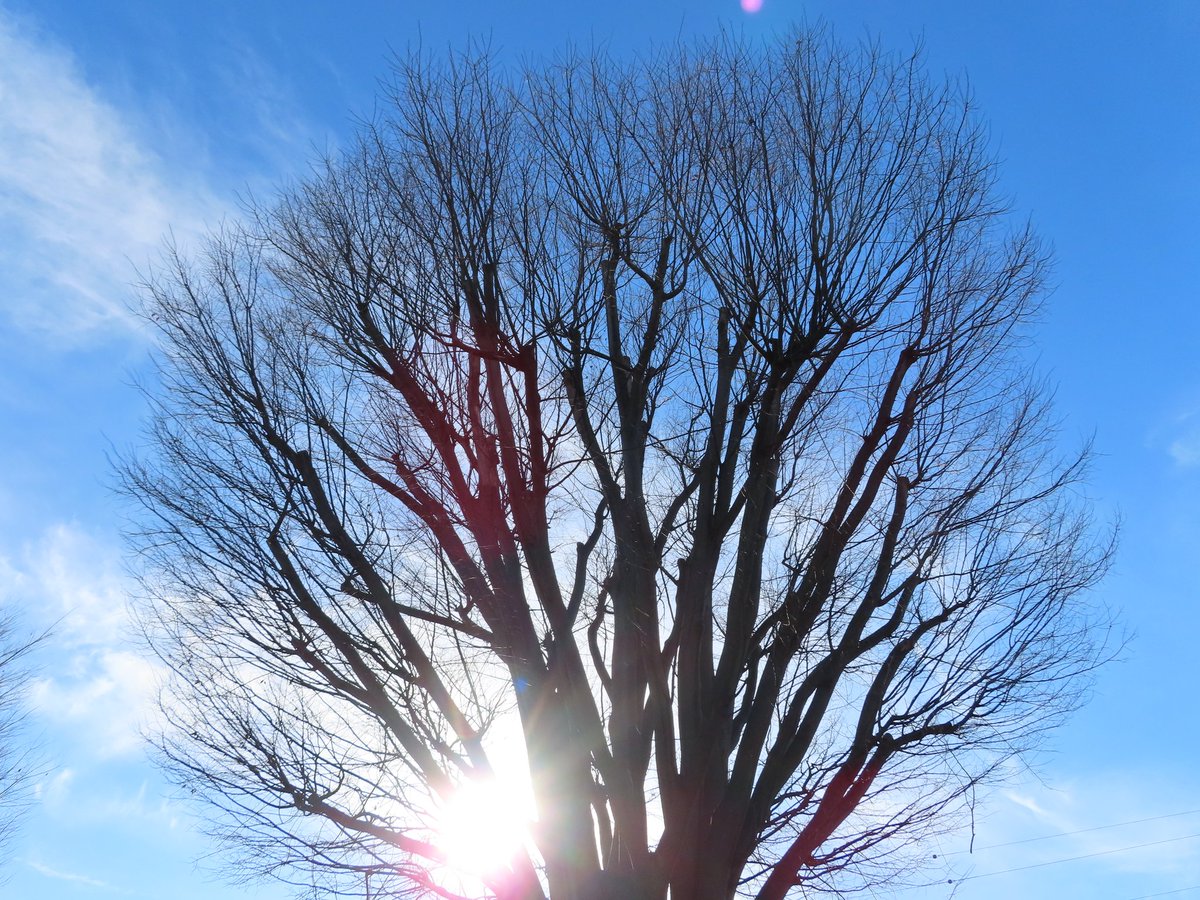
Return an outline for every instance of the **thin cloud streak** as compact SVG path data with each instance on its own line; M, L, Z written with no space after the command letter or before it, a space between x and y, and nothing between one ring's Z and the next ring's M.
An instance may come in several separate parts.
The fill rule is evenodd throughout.
M1200 424L1192 421L1189 428L1181 435L1170 442L1167 451L1176 464L1181 467L1189 467L1200 466Z
M42 875L49 878L87 886L110 892L127 893L101 880L79 874L57 870L35 860L25 860L28 866Z
M224 211L208 189L168 173L166 165L129 126L123 115L86 82L71 54L41 38L0 10L0 188L0 311L18 329L69 345L102 334L129 334L138 328L126 307L138 269L156 257L167 230L184 239L203 230L202 222L219 218Z

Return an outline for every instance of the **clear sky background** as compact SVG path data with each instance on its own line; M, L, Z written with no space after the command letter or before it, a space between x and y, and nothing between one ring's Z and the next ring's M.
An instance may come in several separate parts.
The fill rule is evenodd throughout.
M826 20L845 41L875 35L886 48L904 50L922 40L931 72L968 77L1002 164L1001 189L1057 250L1056 288L1031 351L1057 390L1064 442L1094 438L1099 455L1089 484L1101 520L1122 519L1121 550L1096 600L1115 609L1134 638L1122 660L1100 674L1090 704L1056 735L1034 772L1014 771L1012 783L979 800L973 856L968 831L949 835L936 852L966 876L954 895L962 899L1200 897L1200 564L1200 12L1200 0L1009 0L1003 3L919 0L768 0L751 16L733 0L609 0L605 3L258 0L0 0L0 606L22 610L30 630L58 622L28 696L50 767L11 860L0 897L47 900L120 897L180 900L287 897L278 885L249 890L215 881L195 810L177 801L146 759L137 731L150 715L154 669L126 640L118 503L111 495L106 452L136 443L143 403L128 384L145 362L149 344L125 310L136 278L170 231L184 245L238 210L238 196L269 195L273 183L302 176L310 159L347 141L357 115L370 115L390 48L461 46L469 36L488 37L504 59L521 62L574 42L605 42L617 53L725 26L765 37L803 21ZM944 883L905 893L906 900L948 898L954 888Z

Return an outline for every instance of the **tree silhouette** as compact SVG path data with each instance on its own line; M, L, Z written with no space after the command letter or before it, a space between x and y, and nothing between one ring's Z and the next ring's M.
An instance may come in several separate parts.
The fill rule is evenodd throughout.
M10 615L0 616L0 857L6 858L33 800L33 784L46 771L37 744L29 735L25 700L31 677L30 655L46 637L46 633L30 635L22 633L18 617ZM7 879L0 875L0 882Z
M885 881L910 862L903 851L1080 699L1080 680L1099 660L1093 618L1079 597L1100 575L1106 553L1074 488L1084 457L1058 459L1047 400L1017 351L1041 291L1046 257L1032 233L1012 226L995 195L993 162L962 90L930 80L918 62L802 32L763 48L721 37L630 62L578 54L511 78L484 53L398 62L385 110L352 148L215 238L197 261L174 257L147 287L147 310L163 341L151 451L123 466L127 491L141 503L147 635L174 673L160 748L177 775L223 810L212 819L253 868L346 894L586 898L783 898L791 889L847 891ZM450 859L437 815L466 783L527 779L534 825L502 864L464 876Z

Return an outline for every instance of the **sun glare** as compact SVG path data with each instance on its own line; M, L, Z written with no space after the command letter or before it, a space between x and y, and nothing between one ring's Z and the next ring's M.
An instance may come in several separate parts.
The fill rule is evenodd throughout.
M527 839L529 825L525 801L517 792L494 780L468 782L464 785L443 805L439 819L440 840L450 866L461 874L478 877L502 871L508 866Z

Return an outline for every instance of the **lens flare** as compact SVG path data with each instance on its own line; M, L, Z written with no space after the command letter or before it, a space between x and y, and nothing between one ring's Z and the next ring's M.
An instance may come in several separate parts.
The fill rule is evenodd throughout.
M469 782L464 785L443 805L439 818L440 843L452 868L465 875L483 877L506 870L527 839L528 825L522 815L525 805L515 791L506 789L495 780Z

